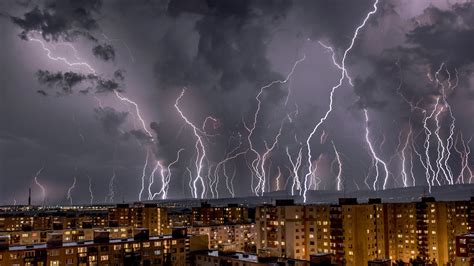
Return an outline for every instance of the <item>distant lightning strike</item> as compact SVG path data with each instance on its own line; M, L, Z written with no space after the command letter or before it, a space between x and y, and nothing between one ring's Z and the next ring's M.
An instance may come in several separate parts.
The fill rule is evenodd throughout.
M387 165L377 154L374 149L370 139L369 119L368 110L364 109L365 120L366 124L365 127L366 131L365 138L371 154L375 161L376 176L373 185L373 189L377 191L377 183L380 176L380 171L379 166L380 164L383 169L384 173L385 173L383 177L383 185L382 187L385 191L389 175L389 173Z
M158 193L151 194L151 185L154 183L153 178L150 182L149 193L149 199L152 200L161 195L161 199L167 199L168 197L169 184L170 184L172 172L171 174L171 167L176 164L179 160L180 158L180 153L185 150L182 148L177 151L176 159L167 165L166 167L162 165L162 163L158 160L156 165L151 176L154 178L154 171L155 173L158 168L160 168L160 174L162 186L161 185L161 189Z
M276 178L275 176L276 189L274 190L279 191L281 190L281 186L280 185L282 173L281 172L280 166L277 167L277 173L278 171Z
M441 126L440 121L439 115L444 111L444 106L440 106L435 115L434 118L436 124L436 128L434 132L437 140L437 152L436 167L437 169L434 177L439 185L440 183L438 179L441 169L441 171L448 184L451 184L449 174L449 169L445 168L443 164L444 159L447 158L446 149L443 141L440 135ZM443 100L444 104L447 104L445 96L445 91L444 84L439 79L439 74L444 66L444 62L435 74L436 84L441 86L441 91L443 96ZM447 142L446 145L450 145ZM433 186L433 181L432 184Z
M226 187L228 191L232 197L235 197L235 193L233 188L233 184L229 182L231 180L225 171L225 169L226 163L238 157L247 153L247 150L245 151L233 154L236 150L237 149L235 149L230 152L227 155L225 159L219 162L216 166L214 173L214 180L215 187L216 197L219 198L218 185L219 178L218 174L220 169L223 169L226 182Z
M321 118L317 124L316 124L306 140L308 169L308 172L305 176L304 180L304 184L303 201L306 202L306 195L308 188L308 180L311 174L313 167L311 152L311 140L313 136L319 128L326 120L333 109L333 100L335 92L342 84L345 76L349 76L345 67L346 59L349 53L352 49L360 31L364 28L367 22L372 15L376 13L378 9L377 7L379 0L376 0L373 5L373 10L368 13L362 23L362 24L357 27L352 37L351 42L349 46L345 51L340 65L336 63L333 55L333 62L341 71L341 76L339 80L338 84L332 87L330 94L329 101L329 107L325 114ZM350 78L348 78L350 84L351 82Z
M408 178L409 174L407 170L407 163L406 152L409 147L409 143L411 139L412 133L412 129L410 125L410 127L406 137L404 144L401 151L401 161L402 171L401 169L402 180L404 187L408 187ZM413 177L412 168L413 163L412 160L412 155L410 155L411 160L410 161L411 164L410 173L412 177L413 183L412 181L412 186L415 186L414 175Z
M141 188L138 196L138 200L141 201L142 199L143 192L145 188L145 180L146 172L148 164L149 154L150 153L149 149L147 149L145 163L142 170L142 174L140 179L141 183Z
M282 133L283 124L284 120L283 120L281 124L278 132L274 139L273 143L269 147L265 141L265 152L262 154L260 159L256 166L258 169L258 164L260 164L259 169L261 171L257 171L258 177L259 178L258 183L255 189L257 195L258 197L258 191L261 191L260 197L261 195L262 197L265 191L265 187L267 174L265 168L266 162L272 152L276 146Z
M294 196L295 194L295 190L299 191L300 196L302 192L302 188L300 179L299 174L299 170L301 166L302 160L302 147L300 147L296 160L293 160L292 156L290 154L288 146L286 148L286 153L291 165L292 165L292 168L290 169L292 173L293 181L291 189L291 195Z
M456 138L456 141L454 147L455 150L459 155L461 159L461 168L458 176L456 180L456 183L460 184L464 184L465 182L465 177L466 169L469 175L469 179L468 183L472 182L473 175L473 171L469 165L469 156L471 151L469 146L472 139L472 136L466 143L464 140L463 134L459 133ZM458 148L458 143L459 139L461 142L461 148L463 149Z
M179 102L184 95L186 88L183 88L182 92L176 100L174 106L177 111L186 124L190 126L193 130L194 135L196 138L195 148L196 150L196 158L195 162L196 176L193 180L192 185L193 188L191 192L192 192L194 198L199 198L197 185L198 181L202 186L202 190L200 198L203 198L206 193L206 188L204 180L202 176L203 162L206 157L206 150L201 135L205 135L205 133L191 122L188 119L184 114L179 107Z
M219 199L219 194L218 187L220 178L219 173L221 168L225 167L225 164L241 155L245 154L249 151L247 150L243 152L237 153L236 152L241 148L242 144L242 136L239 132L238 134L239 138L239 144L233 149L229 152L226 153L225 157L222 161L218 162L214 170L213 177L214 177L212 181L209 185L212 196L214 199L214 196ZM226 179L226 188L232 196L233 192L233 184L229 184L228 181L229 181L229 177L224 172L224 176Z
M141 125L144 132L145 132L152 142L154 142L153 134L149 131L143 118L138 104L134 101L122 95L116 90L114 90L114 92L117 98L122 101L126 103L130 104L134 106L136 116L140 122ZM141 186L140 191L138 196L139 200L140 201L141 201L143 192L145 188L145 184L144 181L148 164L149 162L149 148L146 148L147 152L142 172L141 181Z
M70 205L73 205L73 201L72 192L75 187L77 179L76 180L76 176L74 176L73 182L71 186L68 189L67 194L67 198L70 202Z
M253 134L257 126L258 117L260 112L262 102L260 97L263 93L265 89L277 84L284 84L288 82L291 78L298 64L306 59L306 55L303 55L303 57L297 60L293 65L291 70L284 80L277 80L273 81L266 85L260 88L259 92L255 98L257 102L257 107L255 112L253 116L253 120L252 125L249 129L244 122L244 125L248 132L247 138L249 145L249 150L255 155L255 159L251 163L250 165L252 173L258 180L258 182L255 188L252 185L252 191L258 196L263 194L265 190L265 175L266 173L264 169L265 160L269 155L268 148L264 153L266 154L264 159L264 155L258 152L255 147L252 138ZM261 194L259 194L259 190L261 190ZM281 127L280 129L280 135L281 133Z
M94 200L94 197L92 187L92 179L89 175L88 177L88 188L90 196L90 205L92 205Z
M226 166L227 166L226 162L230 160L234 159L241 155L245 154L248 151L245 151L238 153L230 157L222 164L223 174L225 178L225 180L226 188L233 199L235 197L235 193L233 181L235 174L235 166L234 169L234 173L232 177L228 177L230 176L227 174ZM217 187L216 188L216 196L219 197Z
M336 185L337 191L341 191L343 189L342 184L342 161L340 157L340 155L333 141L331 141L335 155L335 158L337 162L338 166L338 171L336 177L337 187Z
M109 181L109 190L108 194L109 202L114 202L115 192L115 181L116 177L115 166L113 169L112 175Z
M451 84L451 76L448 70L446 70L448 77L446 81L447 83L447 88L443 81L440 81L439 76L445 66L443 62L432 78L430 72L426 73L429 80L436 83L436 86L439 86L441 91L441 96L435 96L436 100L433 108L429 115L426 115L426 110L424 113L424 118L422 122L425 134L425 139L424 143L425 153L424 152L425 162L422 161L420 155L418 155L422 164L425 169L425 176L431 193L431 186L435 186L435 180L438 185L442 185L439 179L440 175L443 177L447 184L454 184L454 179L452 171L448 164L451 154L451 150L454 144L455 118L452 113L451 108L447 100L446 93L446 89L454 90L458 82L457 70L456 73L456 84ZM441 127L440 121L442 113L447 111L451 120L448 135L444 141L440 133ZM437 145L436 154L435 167L434 169L430 154L431 138L431 134L434 134ZM434 120L436 128L434 131L430 130L428 123L430 119Z
M41 189L42 195L42 202L43 206L45 204L46 194L46 190L44 186L39 182L38 178L42 171L43 171L44 167L41 167L36 173L34 177L35 184Z

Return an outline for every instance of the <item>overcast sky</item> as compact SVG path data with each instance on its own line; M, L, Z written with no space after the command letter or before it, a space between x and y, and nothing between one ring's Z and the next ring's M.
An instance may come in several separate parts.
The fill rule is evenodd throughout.
M48 0L44 1L9 0L0 2L0 62L0 204L25 203L29 186L33 191L33 201L39 205L43 200L41 185L45 188L45 203L75 203L131 201L142 199L245 196L280 189L299 194L298 185L302 190L377 189L418 185L427 186L474 182L471 177L470 138L474 132L471 77L474 41L474 4L469 1L347 0L262 1L204 0L133 1L117 0ZM318 124L329 109L331 89L335 86L332 109L323 123ZM339 86L343 56L347 73Z

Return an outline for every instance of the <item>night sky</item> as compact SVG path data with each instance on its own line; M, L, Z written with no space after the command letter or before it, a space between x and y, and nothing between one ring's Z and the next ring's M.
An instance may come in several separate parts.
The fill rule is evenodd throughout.
M42 1L9 0L0 2L0 204L26 203L28 188L32 188L33 203L68 204L114 202L169 198L208 198L259 195L268 191L285 190L290 194L303 195L309 190L378 190L398 187L423 186L427 187L474 182L469 154L472 146L474 99L471 73L474 60L474 4L468 1L426 0L300 0L239 0L162 0L46 0Z

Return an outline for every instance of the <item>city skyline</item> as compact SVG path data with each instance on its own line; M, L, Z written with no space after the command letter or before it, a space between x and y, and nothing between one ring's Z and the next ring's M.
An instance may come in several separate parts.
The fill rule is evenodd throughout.
M93 204L191 198L204 199L264 196L268 192L282 191L305 202L317 190L348 192L421 187L424 194L429 195L436 186L471 187L474 180L470 151L473 129L471 121L473 90L471 85L474 3L463 1L366 0L362 1L167 1L110 1L92 0L70 1L46 0L38 2L9 0L0 3L0 26L2 30L0 112L0 205L23 204L31 187L34 204Z

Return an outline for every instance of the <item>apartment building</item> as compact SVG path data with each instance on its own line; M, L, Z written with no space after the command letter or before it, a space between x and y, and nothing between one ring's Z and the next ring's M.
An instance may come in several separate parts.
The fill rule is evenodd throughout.
M95 231L95 235L93 241L81 241L77 242L63 243L61 234L55 233L49 234L47 243L35 245L27 245L11 246L0 240L0 265L31 265L46 266L69 265L180 265L189 265L189 246L190 238L184 230L173 231L173 235L159 236L149 236L148 229L135 229L133 238L114 239L110 239L108 232L104 231Z
M107 226L107 210L68 210L54 209L52 210L32 210L24 212L13 211L11 212L0 214L0 231L38 230L56 230L68 228L83 228L102 227Z
M369 260L375 262L387 260L408 262L413 261L441 265L455 265L456 259L456 236L469 232L471 228L473 199L469 201L437 202L432 198L427 197L413 203L383 203L378 199L371 199L366 203L357 203L356 199L340 199L339 204L297 205L290 201L276 201L275 205L266 205L257 207L256 224L256 244L259 254L269 254L283 257L308 260L311 255L318 254L331 254L336 262L348 265L366 265Z
M239 224L237 225L231 224L229 225L206 226L198 227L192 227L188 228L188 233L195 235L204 235L208 236L209 249L218 249L220 250L225 249L240 252L249 251L255 243L255 224Z
M277 200L275 205L267 205L259 206L256 211L256 230L257 234L256 245L258 253L273 256L298 259L309 259L310 250L316 250L316 234L307 234L308 228L305 219L305 211L306 207L301 205L295 205L292 200Z
M206 226L217 225L242 224L249 223L249 217L248 208L237 204L229 204L224 207L211 206L210 204L206 203L201 203L201 206L192 208L191 225L194 226Z
M94 232L98 230L104 230L109 232L110 238L114 239L123 238L128 238L133 237L133 227L103 227L105 228L66 229L58 230L54 230L54 232L59 233L63 235L63 242L89 241L93 240ZM46 243L48 233L53 232L50 230L42 231L38 231L12 231L0 232L0 236L5 236L9 238L9 245L27 245L42 244Z
M157 204L146 204L138 204L130 206L129 204L118 204L108 210L108 216L109 226L116 227L116 226L123 227L130 226L134 228L149 228L151 236L156 236L170 233L170 228L166 209L157 206Z

